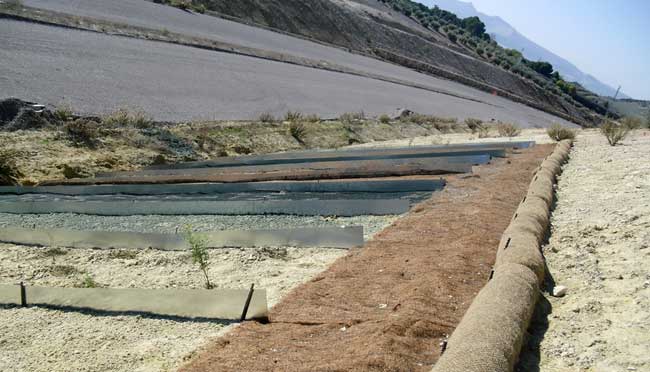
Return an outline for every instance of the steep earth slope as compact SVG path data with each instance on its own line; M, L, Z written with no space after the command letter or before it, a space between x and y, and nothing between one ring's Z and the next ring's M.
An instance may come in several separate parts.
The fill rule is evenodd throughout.
M555 109L584 121L593 121L592 113L587 109L567 96L547 90L534 83L536 77L524 78L486 61L483 57L461 43L452 42L443 32L423 27L414 20L376 0L315 0L307 2L299 0L243 0L235 2L220 0L194 0L207 8L220 14L261 25L345 47L361 52L378 55L393 62L407 65L420 70L429 70L426 65L496 88L503 90L523 98ZM406 62L402 56L416 61Z
M440 116L471 117L517 122L524 126L543 126L562 120L522 105L451 81L418 73L409 69L323 45L205 15L199 15L140 0L122 0L114 2L91 0L61 0L47 1L27 0L25 4L66 12L80 16L89 16L159 29L166 29L201 36L207 35L237 43L281 49L334 63L418 83L452 93L447 94L382 81L270 61L262 59L153 42L5 20L0 20L4 48L0 52L4 63L0 68L2 75L12 78L0 81L0 92L50 105L69 104L82 113L103 113L124 106L142 109L161 120L220 119L252 119L265 112L281 116L288 110L298 110L326 117L336 117L345 112L363 110L372 115L391 112L400 107Z

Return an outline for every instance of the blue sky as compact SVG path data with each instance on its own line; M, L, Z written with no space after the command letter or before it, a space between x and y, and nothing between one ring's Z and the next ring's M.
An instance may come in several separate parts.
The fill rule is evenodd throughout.
M471 0L477 10L485 14L499 16L509 23L521 33L545 48L570 61L583 71L614 87L622 84L622 91L634 98L650 100L650 0L534 0Z

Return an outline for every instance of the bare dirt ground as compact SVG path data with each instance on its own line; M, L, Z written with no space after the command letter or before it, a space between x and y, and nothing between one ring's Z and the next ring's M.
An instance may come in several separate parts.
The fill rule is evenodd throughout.
M634 131L620 146L610 147L603 136L594 131L587 131L578 137L569 162L559 180L557 192L557 204L552 217L552 228L549 243L544 249L550 276L546 284L546 293L537 310L536 319L531 329L532 337L522 356L519 371L566 372L587 372L650 371L650 220L650 131ZM554 285L569 287L565 297L558 298L548 295Z
M489 133L491 137L479 138L478 134L466 132L462 133L435 134L431 135L419 136L403 139L396 139L378 142L373 141L365 143L349 146L349 148L396 147L407 146L430 145L439 145L463 143L478 143L497 142L520 141L534 141L538 144L549 144L554 143L547 134L545 129L534 128L536 129L523 129L519 135L512 137L498 137L496 132L493 128Z
M0 307L0 371L173 371L192 353L212 339L233 328L228 321L200 321L170 317L119 315L96 312L63 311L36 307L24 308ZM200 288L204 285L202 273L192 261L190 253L152 250L100 250L21 246L0 243L0 284L16 284L22 281L28 285L45 286L78 287L91 279L97 287L123 288ZM364 225L364 239L371 239L375 233L394 222L398 216L359 216L350 218L285 216L148 216L108 217L65 214L24 216L1 214L0 226L53 226L81 229L169 232L187 223L196 231L212 231L226 228L278 228L294 226ZM267 247L263 248L210 249L209 276L216 288L243 289L253 283L259 288L266 289L269 306L273 306L294 287L314 277L348 250L319 248Z
M287 371L428 371L440 355L440 343L455 327L478 291L487 281L500 237L526 190L534 170L553 147L542 145L505 159L499 159L488 165L476 167L474 175L451 177L445 190L415 207L412 212L379 234L361 250L356 250L336 261L329 269L291 292L270 312L270 324L247 322L224 337L216 340L186 366L183 371Z
M229 329L228 322L192 320L151 316L114 315L86 312L64 311L35 307L25 308L0 308L0 371L173 371L190 353ZM0 244L0 277L3 285L23 281L32 285L73 287L79 286L86 277L92 278L98 286L149 288L201 288L203 284L202 274L193 263L189 252L133 251L113 251L39 248ZM268 248L264 249L233 249L211 250L210 276L217 288L247 288L252 282L259 288L266 288L270 306L274 304L293 287L319 273L347 251L335 249Z

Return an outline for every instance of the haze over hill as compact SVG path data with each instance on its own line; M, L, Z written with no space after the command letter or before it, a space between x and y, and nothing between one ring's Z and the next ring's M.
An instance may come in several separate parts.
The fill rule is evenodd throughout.
M486 25L487 32L493 36L499 44L505 47L522 51L525 57L534 61L540 60L550 62L558 72L568 81L577 82L586 88L600 95L607 96L615 96L616 89L600 81L596 78L582 71L569 61L557 55L529 39L500 17L488 15L477 11L471 2L465 2L457 0L419 0L424 4L430 6L436 5L443 9L456 13L460 17L478 16ZM619 97L630 98L624 94L619 93Z

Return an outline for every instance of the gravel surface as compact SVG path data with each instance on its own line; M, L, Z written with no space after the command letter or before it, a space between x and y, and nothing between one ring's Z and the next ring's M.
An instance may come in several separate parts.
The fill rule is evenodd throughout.
M266 111L278 116L290 109L319 115L326 118L338 117L342 113L363 111L371 116L393 111L399 107L407 107L417 112L447 117L474 117L518 122L525 126L540 125L545 126L560 119L520 104L484 93L479 93L487 104L366 78L237 55L162 43L0 19L0 60L0 77L0 92L45 104L58 105L64 102L84 113L103 113L121 107L141 108L158 119L172 121L195 119L251 119ZM478 91L458 85L464 89L479 95Z
M634 131L620 146L610 147L599 133L586 130L578 139L569 162L560 178L557 193L558 203L553 215L550 240L544 251L551 277L546 284L546 293L539 306L536 320L531 329L532 337L522 356L520 371L564 372L569 371L611 372L626 371L650 371L650 229L650 131ZM554 285L556 290L561 286L567 287L564 297L551 297Z
M0 307L0 371L173 371L208 341L228 331L232 327L223 322L197 322L184 319L149 316L116 316L99 313L52 310L34 307L25 309ZM29 285L75 287L89 276L101 287L124 288L202 288L203 278L188 252L170 252L147 249L137 251L117 250L111 251L20 246L0 243L0 284L13 284L23 281ZM110 217L69 214L31 215L0 214L0 227L9 226L115 231L172 232L188 224L198 231L211 231L223 229L268 229L310 226L364 225L365 240L396 220L398 216L363 216L342 218L286 216L149 216ZM266 248L210 249L209 275L216 288L246 288L254 282L257 288L266 288L269 305L273 306L291 289L321 272L337 259L349 251L339 249L270 247Z
M172 371L182 362L183 358L212 337L216 337L230 328L220 323L205 323L134 316L100 316L88 313L78 313L50 310L33 307L25 309L0 309L0 371L28 371L33 372L76 371L134 371L143 372Z
M310 193L280 192L266 193L260 192L258 193L216 193L208 195L186 194L151 195L129 195L123 194L101 195L72 195L50 194L26 194L22 195L0 194L0 202L56 201L102 201L106 202L117 201L151 202L156 201L253 201L276 200L371 200L404 199L415 203L426 199L431 196L431 192L387 193L356 192L352 193Z
M195 322L181 319L137 316L113 316L97 313L52 310L39 308L0 308L0 371L149 371L174 370L192 352L226 330L227 324L222 322ZM149 288L202 288L203 282L202 275L187 252L135 251L111 251L38 248L0 244L0 284L12 284L22 281L32 285L75 287L88 275L100 286L120 288L126 287ZM273 305L292 288L322 271L337 258L345 254L347 250L276 248L272 249L242 249L210 250L209 276L217 288L247 288L252 283L267 290L269 305Z
M373 235L392 223L399 216L365 216L343 217L303 216L279 215L253 215L239 216L205 215L172 216L164 215L129 216L97 216L65 213L61 214L23 215L0 213L0 227L49 228L57 228L77 230L146 232L155 233L173 233L183 230L184 226L189 225L196 231L242 230L259 229L278 229L302 227L351 226L364 226L364 239L369 240Z

